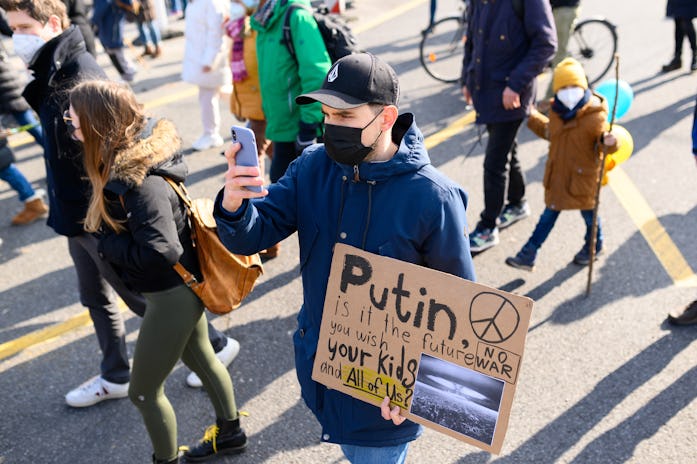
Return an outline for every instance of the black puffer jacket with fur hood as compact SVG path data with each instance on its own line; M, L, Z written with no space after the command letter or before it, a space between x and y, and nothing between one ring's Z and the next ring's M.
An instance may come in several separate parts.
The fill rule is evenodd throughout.
M178 182L183 182L188 171L180 152L180 140L172 123L166 120L155 121L150 119L135 145L117 153L110 180L104 188L110 214L116 219L123 220L127 230L120 233L109 232L101 236L98 249L101 255L115 265L121 276L133 289L142 292L153 292L166 290L182 284L182 278L171 268L178 260L188 270L201 277L195 250L192 245L191 236L185 209L177 194L163 177L167 177Z

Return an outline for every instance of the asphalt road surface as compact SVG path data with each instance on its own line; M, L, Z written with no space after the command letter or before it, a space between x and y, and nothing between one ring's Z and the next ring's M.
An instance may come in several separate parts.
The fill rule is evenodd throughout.
M535 304L507 434L501 454L497 457L430 429L410 447L408 463L689 463L697 462L695 386L697 382L695 327L673 329L664 323L667 312L679 310L696 297L697 168L689 147L697 75L684 70L659 75L659 68L670 59L673 47L673 23L664 18L664 2L625 0L585 0L581 17L603 15L618 25L621 76L636 93L632 109L618 122L634 135L634 155L611 174L609 186L601 194L601 212L605 233L605 253L595 265L592 294L586 298L586 270L570 263L583 241L583 224L578 213L564 213L540 253L535 273L514 270L503 263L524 244L544 206L541 184L547 144L523 128L519 151L529 184L528 197L534 216L502 232L500 245L474 257L479 282L531 297ZM100 355L91 324L79 302L75 275L64 238L57 235L41 221L25 227L12 227L9 220L21 206L14 192L2 182L0 192L0 346L0 463L149 463L151 447L140 416L128 400L110 401L79 411L65 405L63 394L97 373ZM295 236L284 241L280 257L268 262L256 289L237 312L213 320L215 325L240 341L243 349L230 368L249 441L247 453L217 462L254 463L346 463L337 446L319 443L320 428L300 398L293 363L291 336L302 297ZM432 163L470 192L468 219L473 227L482 207L483 144L476 145L477 133L456 85L439 84L424 73L418 62L418 41L427 21L427 1L357 0L348 14L363 46L390 62L400 75L402 90L401 110L413 112L429 143ZM183 38L167 39L161 59L143 61L133 87L152 113L175 121L187 150L201 131L195 88L179 80ZM185 386L186 368L178 366L167 381L167 393L177 412L180 443L193 443L212 421L213 411L203 392ZM203 152L187 152L190 191L196 196L214 196L222 184L225 164L217 148ZM19 167L36 187L46 186L41 149L14 136ZM138 332L139 319L125 311L131 351ZM439 2L438 18L455 11L457 1ZM223 104L223 128L236 123ZM116 77L104 54L98 60ZM172 21L171 30L183 30L183 21Z

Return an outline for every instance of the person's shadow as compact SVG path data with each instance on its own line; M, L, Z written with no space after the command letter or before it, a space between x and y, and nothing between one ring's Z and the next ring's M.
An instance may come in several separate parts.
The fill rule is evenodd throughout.
M690 330L677 330L664 335L599 382L589 393L555 419L550 422L509 454L492 462L500 464L541 463L555 462L584 436L601 422L623 401L632 393L661 372L672 359L694 342L694 332ZM695 396L694 386L697 381L697 366L688 372L630 417L586 446L573 462L578 463L613 463L623 462L631 456L638 443L653 434L672 417L692 402Z

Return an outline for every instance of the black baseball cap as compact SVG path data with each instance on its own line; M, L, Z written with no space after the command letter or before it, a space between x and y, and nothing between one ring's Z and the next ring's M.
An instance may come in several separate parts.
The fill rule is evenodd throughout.
M397 77L392 67L371 53L357 53L343 57L335 62L330 69L320 89L316 91L300 95L295 100L298 105L304 105L319 102L336 109L347 109L354 108L367 103L375 103L396 106L399 98L399 85Z

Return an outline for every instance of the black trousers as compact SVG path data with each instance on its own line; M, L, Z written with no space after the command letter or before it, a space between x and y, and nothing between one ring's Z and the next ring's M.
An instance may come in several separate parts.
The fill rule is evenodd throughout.
M695 30L691 18L678 18L674 18L675 24L675 58L680 59L682 52L684 38L687 36L693 53L697 53L697 39Z
M485 153L484 166L484 201L485 207L480 216L479 228L492 228L496 226L496 221L504 206L504 197L506 197L509 204L517 206L523 203L525 195L525 179L517 157L517 145L516 138L522 119L507 122L487 124L488 141ZM507 196L505 189L508 180Z

